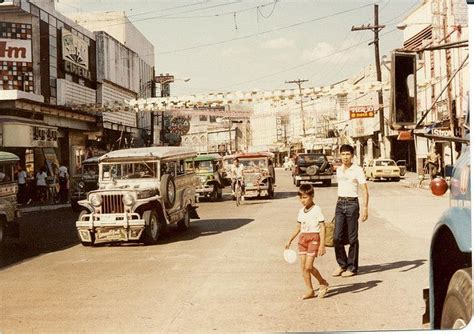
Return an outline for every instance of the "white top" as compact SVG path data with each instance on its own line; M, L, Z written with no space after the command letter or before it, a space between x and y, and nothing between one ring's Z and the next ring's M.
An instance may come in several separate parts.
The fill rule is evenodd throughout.
M6 174L2 172L0 172L0 181L3 181L5 178Z
M68 167L62 166L60 167L59 168L59 176L62 177L66 177L68 175L67 168Z
M18 173L18 184L24 184L26 183L26 179L27 175L25 171L23 170Z
M234 178L242 178L243 176L243 172L244 166L241 164L237 167L234 165L232 165L231 170L231 177Z
M338 167L336 173L338 185L338 197L358 197L358 186L367 182L362 168L354 163L348 168L343 165Z
M306 212L304 207L299 210L297 221L302 225L300 229L301 233L320 233L320 228L319 223L324 221L324 216L320 208L315 204L310 210Z
M44 172L37 172L36 176L37 182L36 181L37 186L47 186L46 182L47 174Z

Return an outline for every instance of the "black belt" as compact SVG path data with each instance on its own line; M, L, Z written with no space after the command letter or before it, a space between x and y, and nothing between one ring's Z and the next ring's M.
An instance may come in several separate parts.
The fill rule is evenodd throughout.
M339 195L338 200L353 200L351 201L355 200L358 200L358 197L340 197Z

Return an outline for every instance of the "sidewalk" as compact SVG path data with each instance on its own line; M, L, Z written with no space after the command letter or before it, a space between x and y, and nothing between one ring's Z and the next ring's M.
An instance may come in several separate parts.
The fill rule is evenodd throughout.
M60 208L64 208L71 207L71 203L57 204L48 204L34 203L34 202L29 205L19 205L18 208L20 214L33 212L44 211L55 210Z
M418 174L414 172L407 172L401 179L400 183L404 186L406 187L413 188L419 188L423 189L430 190L430 179L425 177L420 187L419 185L419 181Z

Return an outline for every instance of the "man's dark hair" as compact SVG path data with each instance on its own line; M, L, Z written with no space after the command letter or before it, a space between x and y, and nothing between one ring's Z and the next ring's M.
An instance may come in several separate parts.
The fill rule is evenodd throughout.
M340 153L345 152L350 152L353 156L354 152L354 148L351 145L345 144L340 147Z
M300 197L305 194L310 196L314 196L314 189L312 185L310 184L304 184L300 186L298 192L298 196Z

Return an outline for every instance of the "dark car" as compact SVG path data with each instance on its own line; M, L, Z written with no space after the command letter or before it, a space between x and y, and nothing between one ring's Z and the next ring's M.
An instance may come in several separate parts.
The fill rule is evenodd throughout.
M74 211L80 211L82 208L78 203L79 200L83 200L87 197L87 193L98 188L99 169L98 165L99 163L98 161L99 157L93 157L83 161L81 165L81 173L79 176L72 179L71 196L71 206Z
M293 171L293 181L295 185L299 187L301 183L312 183L321 182L325 186L330 186L333 175L333 169L327 158L325 154L321 153L302 153L298 154L295 160L295 165Z

